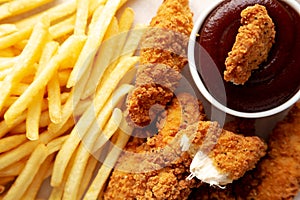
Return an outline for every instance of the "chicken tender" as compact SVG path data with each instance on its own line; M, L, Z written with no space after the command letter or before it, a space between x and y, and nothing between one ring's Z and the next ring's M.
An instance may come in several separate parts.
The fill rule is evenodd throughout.
M275 41L275 28L274 24L269 16L265 7L261 5L256 4L256 5L248 7L241 12L241 20L242 26L239 28L237 36L231 52L229 52L228 56L225 61L226 69L224 72L224 78L226 81L230 81L236 84L244 84L248 80L251 75L252 70L257 69L261 63L267 60L268 54L272 46Z
M257 161L265 154L266 145L259 138L255 137L244 137L221 129L216 122L202 121L204 118L202 105L198 106L197 100L193 99L187 94L183 94L173 99L166 112L165 119L162 119L159 124L159 133L135 148L129 142L130 150L122 154L116 165L104 194L104 199L186 199L191 192L192 188L200 187L203 181L213 184L226 184L240 177L248 170L252 169Z
M174 92L181 77L180 71L187 63L187 47L189 38L193 25L192 13L189 7L189 0L164 0L157 12L157 15L150 21L150 27L146 32L142 40L140 55L140 66L138 69L137 77L134 91L128 96L127 103L127 121L131 124L139 126L145 126L149 124L154 117L167 103L171 101ZM161 106L154 106L156 105L163 105Z
M297 102L284 120L278 124L269 138L267 155L260 161L255 169L246 173L246 175L237 181L230 185L225 189L214 188L203 184L199 189L195 190L190 197L190 199L236 199L251 199L259 200L272 199L276 200L287 199L293 199L300 191L300 165L299 167L300 159L300 102Z

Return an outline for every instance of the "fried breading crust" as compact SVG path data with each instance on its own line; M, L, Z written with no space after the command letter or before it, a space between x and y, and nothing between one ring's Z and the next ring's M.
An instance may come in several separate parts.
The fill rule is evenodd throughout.
M242 26L239 28L237 36L231 52L229 52L228 56L225 61L226 69L224 73L224 78L226 81L230 81L236 84L244 84L249 78L253 69L257 69L261 63L267 59L270 50L272 46L275 41L275 28L274 24L269 16L265 7L257 4L256 5L248 7L241 12L241 20Z
M189 125L205 118L203 107L201 103L194 97L186 93L182 93L172 99L167 109L160 118L158 124L159 134L153 137L149 137L145 143L141 143L141 138L135 138L126 145L126 151L137 154L124 153L118 161L117 165L110 178L108 186L104 194L105 199L165 199L183 199L187 197L190 192L190 187L197 187L199 183L196 179L189 181L185 179L189 174L188 170L191 160L188 154L179 155L171 148L168 145L174 138L176 134L180 129L185 128ZM135 129L139 132L143 132L144 129ZM141 133L136 135L142 135Z
M150 27L146 32L141 42L140 61L140 66L138 70L135 88L132 93L128 96L127 103L127 120L131 125L144 126L148 125L153 117L158 111L155 109L150 110L154 105L158 104L164 106L171 101L175 89L181 77L180 72L187 63L187 47L189 38L193 25L192 13L191 13L188 0L164 0L164 1L157 11L157 15L151 20Z
M210 152L209 154L215 162L215 166L222 172L230 174L230 177L234 179L244 174L247 170L252 169L260 157L264 155L265 147L264 143L256 137L251 137L247 138L221 129L216 122L200 121L205 118L202 112L202 106L198 107L197 101L192 99L189 95L183 94L174 99L167 110L166 119L160 121L159 126L160 132L135 148L129 142L130 150L122 154L110 178L107 189L104 194L105 199L186 199L191 192L191 189L199 186L202 183L196 179L186 179L190 174L189 168L194 155L200 150L204 152ZM190 138L191 144L188 150L182 150L182 140L183 136Z
M300 165L299 167L300 159L300 102L296 103L287 116L282 122L278 123L273 132L269 138L267 155L259 162L254 170L246 173L246 175L237 181L230 185L225 189L214 188L202 185L199 189L194 191L190 198L191 199L212 199L216 200L221 199L242 199L240 200L249 199L259 200L272 199L276 200L287 199L293 199L300 192ZM201 198L196 198L197 196L201 196Z

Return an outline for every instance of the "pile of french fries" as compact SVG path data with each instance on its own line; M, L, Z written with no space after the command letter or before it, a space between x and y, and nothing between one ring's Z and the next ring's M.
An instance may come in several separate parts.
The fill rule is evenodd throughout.
M0 199L6 200L29 199L41 198L43 192L49 193L47 199L96 199L101 198L104 186L119 155L129 139L132 129L125 121L123 116L122 105L127 94L133 87L131 83L135 73L135 66L140 58L134 54L145 29L144 25L137 25L133 29L134 13L131 8L121 8L127 0L70 0L56 5L50 0L0 0L0 133ZM44 6L50 2L51 7Z

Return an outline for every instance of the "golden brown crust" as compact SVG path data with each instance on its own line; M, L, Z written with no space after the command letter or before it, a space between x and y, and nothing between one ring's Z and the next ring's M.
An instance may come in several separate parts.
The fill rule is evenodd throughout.
M226 81L230 81L236 84L244 84L248 80L251 75L251 71L258 68L261 63L266 60L269 52L275 40L275 31L274 24L269 16L265 7L257 4L256 5L248 7L242 11L241 15L242 19L241 20L242 26L239 28L237 36L231 52L229 52L228 56L225 61L226 69L224 73L224 78Z
M269 147L268 156L260 164L255 174L260 183L249 192L248 199L254 198L257 199L293 199L300 190L300 117L300 103L299 101L292 109L286 119L279 123L268 140Z
M173 98L166 111L159 121L158 126L159 134L153 137L149 138L142 144L140 139L135 139L127 145L126 150L136 154L125 153L121 156L112 175L111 175L108 186L105 192L105 199L186 199L191 192L190 188L197 187L200 183L194 179L189 181L185 178L189 175L189 169L191 158L187 152L175 151L169 143L174 142L174 137L179 130L204 118L203 107L196 98L186 93L182 93L175 98ZM144 129L138 129L139 133Z
M287 199L293 199L300 191L300 132L300 102L296 103L287 116L283 121L279 122L271 135L268 142L268 148L267 156L260 161L255 169L249 172L239 180L230 185L224 190L206 186L202 186L191 195L191 199L196 199L195 196L201 195L203 199L238 199L242 200L246 199L251 200L253 199L258 200L272 199L276 200Z
M250 139L246 139L241 136L237 136L230 132L223 131L219 127L217 123L200 121L204 119L203 108L195 98L188 94L181 94L174 98L168 108L164 117L160 121L158 125L159 133L141 144L139 140L134 140L126 146L131 151L123 152L109 180L108 186L104 194L105 199L187 199L192 189L199 186L201 182L195 178L190 180L186 178L190 175L189 168L193 157L200 148L208 150L210 147L218 159L224 159L222 162L229 160L235 155L235 159L242 159L227 168L233 175L232 177L243 174L245 170L252 168L254 163L259 159L257 155L261 155L262 149L264 145L263 141L258 141L254 138ZM192 143L188 151L183 151L181 141L184 134L191 139ZM228 146L228 152L233 155L228 157L218 157L219 153L224 149L223 145ZM235 147L231 146L231 140L235 138L242 144ZM250 150L246 153L242 150L244 147ZM242 166L241 170L232 168ZM221 133L220 138L218 137L217 133ZM248 168L244 165L249 164ZM232 153L236 150L236 154ZM245 153L245 156L240 155ZM238 165L237 163L243 163Z
M241 135L237 135L231 132L223 130L216 145L209 155L214 161L215 164L220 171L226 174L229 174L229 176L232 180L236 180L244 175L246 171L253 169L261 157L265 156L267 146L262 142L262 140L257 137L245 137Z
M242 135L238 135L220 128L216 122L201 121L196 124L191 126L177 134L177 137L180 137L180 134L184 134L188 136L192 133L193 140L190 149L188 150L192 157L200 150L209 156L213 161L217 169L223 174L228 174L228 177L233 180L236 180L241 177L249 170L253 169L258 161L265 155L267 146L261 139L255 136L253 137L245 137ZM197 131L192 132L193 129Z
M157 11L157 15L150 21L150 27L146 32L142 39L140 55L140 68L138 68L136 87L132 93L128 96L127 103L127 119L130 124L134 125L143 126L148 125L153 117L151 114L156 114L155 109L150 114L149 111L156 103L164 107L170 101L177 84L180 78L179 73L183 67L187 64L187 47L189 38L193 25L192 14L189 7L189 0L165 0Z

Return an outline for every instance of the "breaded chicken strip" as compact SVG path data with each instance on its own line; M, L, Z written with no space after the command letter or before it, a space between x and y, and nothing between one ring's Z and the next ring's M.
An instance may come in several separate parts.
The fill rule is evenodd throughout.
M104 194L105 199L186 199L191 192L191 189L197 187L202 184L197 178L191 178L195 175L213 184L225 184L243 175L247 170L252 169L260 157L264 155L265 147L264 143L256 137L245 137L236 135L231 132L220 129L217 123L202 121L204 118L202 105L199 109L197 101L189 95L183 94L173 99L167 110L166 119L161 121L159 125L159 133L149 139L144 143L135 147L130 143L128 144L129 150L122 154L111 176L106 190ZM206 155L204 160L198 155ZM206 178L202 175L208 175Z
M135 129L137 137L127 144L126 151L120 158L114 172L110 178L108 186L104 194L104 199L123 199L168 198L173 199L181 197L186 197L190 191L189 187L195 187L200 184L197 180L186 181L185 179L190 173L185 170L189 167L191 160L183 157L179 157L174 150L165 146L172 140L179 130L205 118L203 107L201 103L194 97L186 93L182 93L172 99L167 110L163 114L157 125L160 132L157 136L147 138L146 142L142 143L144 135L142 133L146 128L145 135L154 133L146 127L142 129ZM133 173L128 173L128 167L132 169ZM148 170L152 167L159 170ZM149 160L144 160L146 155ZM174 161L171 163L166 160ZM135 164L139 164L138 168Z
M265 7L261 5L256 4L256 5L248 7L241 12L241 20L242 26L239 28L237 36L231 52L229 52L228 56L225 61L226 69L224 73L224 78L226 81L230 81L236 84L244 84L248 80L251 75L252 70L257 69L262 62L267 60L268 54L272 46L275 41L275 28L274 24L269 16Z
M221 199L242 199L240 200L248 199L261 200L270 199L274 200L289 199L293 199L300 191L300 110L300 102L297 102L287 117L277 125L270 137L268 143L269 148L266 156L258 163L257 168L249 172L243 177L229 186L224 190L203 185L190 196L190 199L212 199L216 200Z
M141 126L145 126L150 124L152 118L156 112L162 108L153 105L162 105L163 107L172 99L174 91L181 77L180 71L187 63L187 47L189 38L193 25L192 13L191 13L188 0L164 0L162 4L159 8L156 16L151 20L150 27L146 32L142 40L140 56L140 66L138 69L136 81L135 85L136 87L129 96L127 100L127 119L129 123Z

